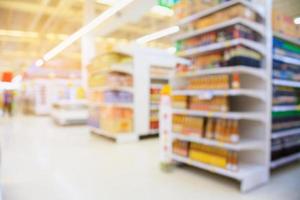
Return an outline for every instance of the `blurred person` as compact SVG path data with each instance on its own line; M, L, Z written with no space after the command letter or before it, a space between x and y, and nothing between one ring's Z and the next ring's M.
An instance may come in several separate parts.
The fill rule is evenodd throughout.
M3 99L3 115L5 116L7 114L10 116L12 116L12 112L13 96L13 91L7 90L5 90L3 96L4 94Z

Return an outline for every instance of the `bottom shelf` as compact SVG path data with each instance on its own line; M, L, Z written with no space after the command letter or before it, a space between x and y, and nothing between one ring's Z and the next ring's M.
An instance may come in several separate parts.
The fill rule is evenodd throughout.
M118 143L122 143L135 142L139 140L139 138L137 134L133 133L121 133L117 134L113 133L109 133L98 128L92 127L90 127L90 131L98 135L100 135L109 138L113 139Z
M271 162L271 169L275 169L276 168L292 162L300 159L300 151L299 153L293 154L289 156L282 158L276 160Z
M231 171L218 167L192 160L186 157L179 156L174 154L172 154L172 159L178 162L184 163L192 166L206 170L210 172L222 175L241 181L250 176L251 176L251 174L259 173L260 171L264 171L264 167L262 166L251 164L239 164L239 169L236 171Z

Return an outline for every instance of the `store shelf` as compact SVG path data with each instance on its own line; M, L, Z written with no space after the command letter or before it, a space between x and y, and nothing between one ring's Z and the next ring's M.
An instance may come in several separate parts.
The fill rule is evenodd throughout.
M115 86L104 86L102 87L93 87L89 89L94 90L96 90L101 92L108 91L122 91L126 92L133 93L133 88L131 87Z
M242 18L238 17L215 25L210 26L206 28L192 31L190 31L186 33L180 34L174 37L174 40L182 40L190 38L201 35L202 34L208 33L213 31L218 30L235 25L236 24L240 24L248 27L260 34L263 35L264 35L264 28L261 24Z
M189 159L189 158L176 155L172 154L172 159L178 162L184 163L192 166L206 170L213 173L219 174L232 178L239 180L242 180L246 178L253 173L255 174L256 173L260 171L263 171L263 167L261 166L256 165L239 163L238 170L236 171L229 171L229 170L217 167L203 163Z
M136 134L132 133L109 133L98 128L90 127L91 132L92 132L96 134L109 138L113 139L118 143L122 143L133 142L138 141L138 136Z
M199 137L200 136L190 136L176 133L172 133L173 140L174 139L178 139L184 141L193 142L210 146L218 147L230 150L237 151L254 150L258 150L263 148L263 144L260 142L256 140L247 139L243 139L238 143L226 143L208 139Z
M178 25L182 26L183 25L189 23L190 23L196 20L207 16L214 13L230 7L237 4L241 4L249 8L254 11L262 17L264 18L264 14L258 5L256 3L255 5L245 0L233 0L226 2L205 10L194 14L183 19L179 21Z
M295 135L300 135L300 128L295 128L293 129L292 129L280 131L273 132L271 136L272 139L276 139Z
M215 96L246 96L259 99L263 101L265 101L267 96L266 95L265 93L257 90L239 89L231 89L229 90L174 90L172 93L172 95L178 95L195 96L204 97L202 98L210 99Z
M98 107L115 107L124 108L128 108L133 109L133 103L110 103L96 102L98 103L94 102L96 103L90 103L91 106Z
M194 77L211 75L224 74L229 74L238 73L251 75L257 77L259 77L264 80L267 78L266 73L266 71L262 69L259 69L247 66L226 66L218 68L202 69L198 71L187 72L179 74L176 74L176 77L181 78L189 78Z
M249 120L263 122L266 120L262 113L256 112L258 113L252 112L220 112L204 111L200 111L181 109L173 109L173 114L177 114L193 116L206 117L210 117L226 119L243 120Z
M292 38L281 33L277 32L273 32L273 36L286 41L297 45L300 46L300 39Z
M295 161L300 159L300 152L298 153L285 157L271 162L271 168L273 169L277 168L286 164L288 164Z
M290 64L296 65L300 65L300 59L298 59L286 56L278 55L273 55L273 59L279 61Z
M181 51L177 54L180 56L186 57L190 56L203 54L206 53L213 51L221 50L227 48L239 45L242 45L249 48L254 50L258 52L263 55L265 55L266 51L264 46L261 44L257 42L250 40L242 38L237 38L239 39L235 39L221 42L214 43L207 45L205 45L198 47L193 48L186 50Z
M300 110L300 106L298 105L296 106L273 106L272 111L275 112L280 112L291 111L295 111Z
M285 86L289 87L300 88L300 81L291 81L287 80L273 79L273 84L279 86Z

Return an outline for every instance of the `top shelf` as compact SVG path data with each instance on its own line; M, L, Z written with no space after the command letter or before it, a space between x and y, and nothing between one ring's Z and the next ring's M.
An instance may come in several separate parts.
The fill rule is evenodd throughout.
M262 35L264 35L264 29L263 25L259 24L260 23L249 21L251 20L244 19L240 17L238 17L218 24L212 25L203 29L196 30L187 32L182 34L180 34L174 37L174 40L182 40L190 38L203 34L213 31L225 28L237 24L241 24L246 26L252 29L258 33Z
M264 17L261 7L253 4L245 0L233 0L228 2L222 3L209 9L202 11L199 12L185 18L179 21L178 25L181 26L191 22L209 15L224 9L228 8L237 4L241 4L249 8L259 14L263 19Z
M283 34L278 32L274 32L273 35L273 36L286 41L297 45L300 46L300 39L297 39L289 37Z
M203 54L209 52L220 50L228 48L239 45L242 45L247 47L258 52L263 55L265 55L265 47L261 44L258 42L242 38L237 38L239 39L236 39L225 41L214 43L208 45L198 46L200 47L195 47L185 50L180 51L178 54L180 56L186 57Z

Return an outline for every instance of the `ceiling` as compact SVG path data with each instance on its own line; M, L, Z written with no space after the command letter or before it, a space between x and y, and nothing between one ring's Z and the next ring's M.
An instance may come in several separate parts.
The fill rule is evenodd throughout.
M17 73L23 70L32 64L37 59L72 33L81 27L83 23L83 16L84 0L0 0L0 72L6 70L14 71ZM133 40L137 38L170 26L175 23L170 16L162 15L149 11L143 15L141 19L131 22L125 23L115 31L109 34L108 39L97 37L97 49L101 49L105 42L114 43L120 40L125 41ZM300 15L300 5L299 0L273 0L275 8L283 11L295 17ZM67 59L80 61L80 42L78 41L68 48L56 58L63 59ZM94 2L94 8L97 15L109 8L108 4L98 3L102 0L90 0ZM165 48L171 45L171 41L165 38L149 45Z
M83 23L83 14L84 0L0 0L0 71L9 70L19 72L31 65L37 59L72 33L81 27ZM109 43L118 39L127 40L135 39L141 36L154 32L171 25L171 18L150 12L144 15L141 19L133 23L124 24L120 28L109 35ZM63 52L58 58L80 60L80 42L78 41ZM95 0L94 5L96 16L110 7L109 5L101 3ZM103 38L97 38L98 44L98 50L104 43ZM166 40L161 40L157 46L167 46Z

